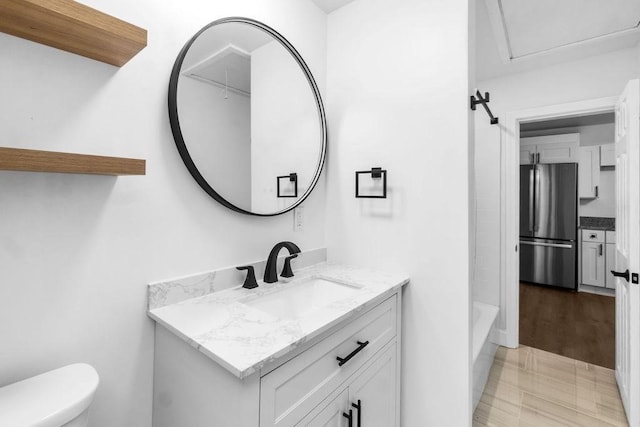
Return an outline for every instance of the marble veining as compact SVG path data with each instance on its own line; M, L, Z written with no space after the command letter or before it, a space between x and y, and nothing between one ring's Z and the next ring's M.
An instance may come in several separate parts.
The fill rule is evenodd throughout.
M214 280L216 276L216 272L208 272L173 280L165 282L160 282L149 285L148 294L148 308L149 310L179 302L184 300L201 296L211 293L215 291Z
M283 356L308 341L390 296L409 281L409 277L366 269L323 263L297 270L294 279L269 284L259 281L259 287L251 290L239 286L198 296L178 302L153 308L149 305L148 315L160 324L241 379L259 370L267 364ZM285 289L317 277L323 278L355 287L356 291L343 298L311 311L298 318L279 318L242 302Z
M216 270L199 273L173 279L148 284L148 310L151 310L233 287L243 284L246 273L238 271L234 266ZM302 252L292 263L293 268L302 268L326 261L326 247ZM258 278L263 275L266 261L262 260L238 265L253 265ZM279 258L279 270L285 255Z

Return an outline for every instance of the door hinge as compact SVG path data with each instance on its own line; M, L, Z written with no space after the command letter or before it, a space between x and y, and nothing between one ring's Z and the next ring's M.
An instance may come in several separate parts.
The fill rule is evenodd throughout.
M518 252L518 245L515 245L515 252Z
M634 284L638 284L639 282L639 274L637 273L632 273L631 276L631 282Z

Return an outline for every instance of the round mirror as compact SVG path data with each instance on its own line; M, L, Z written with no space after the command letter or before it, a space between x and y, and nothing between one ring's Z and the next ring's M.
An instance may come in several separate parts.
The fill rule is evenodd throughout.
M324 109L316 83L307 65L292 45L276 31L264 24L251 19L234 17L214 21L203 28L189 40L178 55L172 71L169 87L169 114L172 131L178 150L191 175L208 194L228 208L242 213L263 216L272 216L287 212L301 203L312 191L320 175L324 162L327 136Z

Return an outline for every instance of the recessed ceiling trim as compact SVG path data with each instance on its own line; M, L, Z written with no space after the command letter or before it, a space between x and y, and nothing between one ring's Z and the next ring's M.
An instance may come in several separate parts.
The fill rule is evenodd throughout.
M499 55L504 63L510 63L512 59L512 54L504 17L504 14L502 10L502 5L500 0L485 0L486 5L493 32L498 49Z
M611 43L620 40L640 40L640 21L633 27L586 39L518 56L514 56L510 40L501 0L485 0L485 2L494 36L500 57L505 64L561 53L568 50L587 50L597 45Z
M515 57L511 57L511 62L516 62L521 60L539 57L557 53L570 49L583 48L587 48L596 44L609 42L628 37L635 37L640 39L640 27L637 26L620 31L618 31L607 34L554 47L555 48L546 49Z

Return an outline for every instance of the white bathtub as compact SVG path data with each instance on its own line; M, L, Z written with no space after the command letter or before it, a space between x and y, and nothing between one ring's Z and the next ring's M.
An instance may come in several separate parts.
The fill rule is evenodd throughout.
M473 408L475 409L481 397L485 387L497 348L497 345L492 342L493 331L499 308L494 306L474 301L473 306L473 374Z

